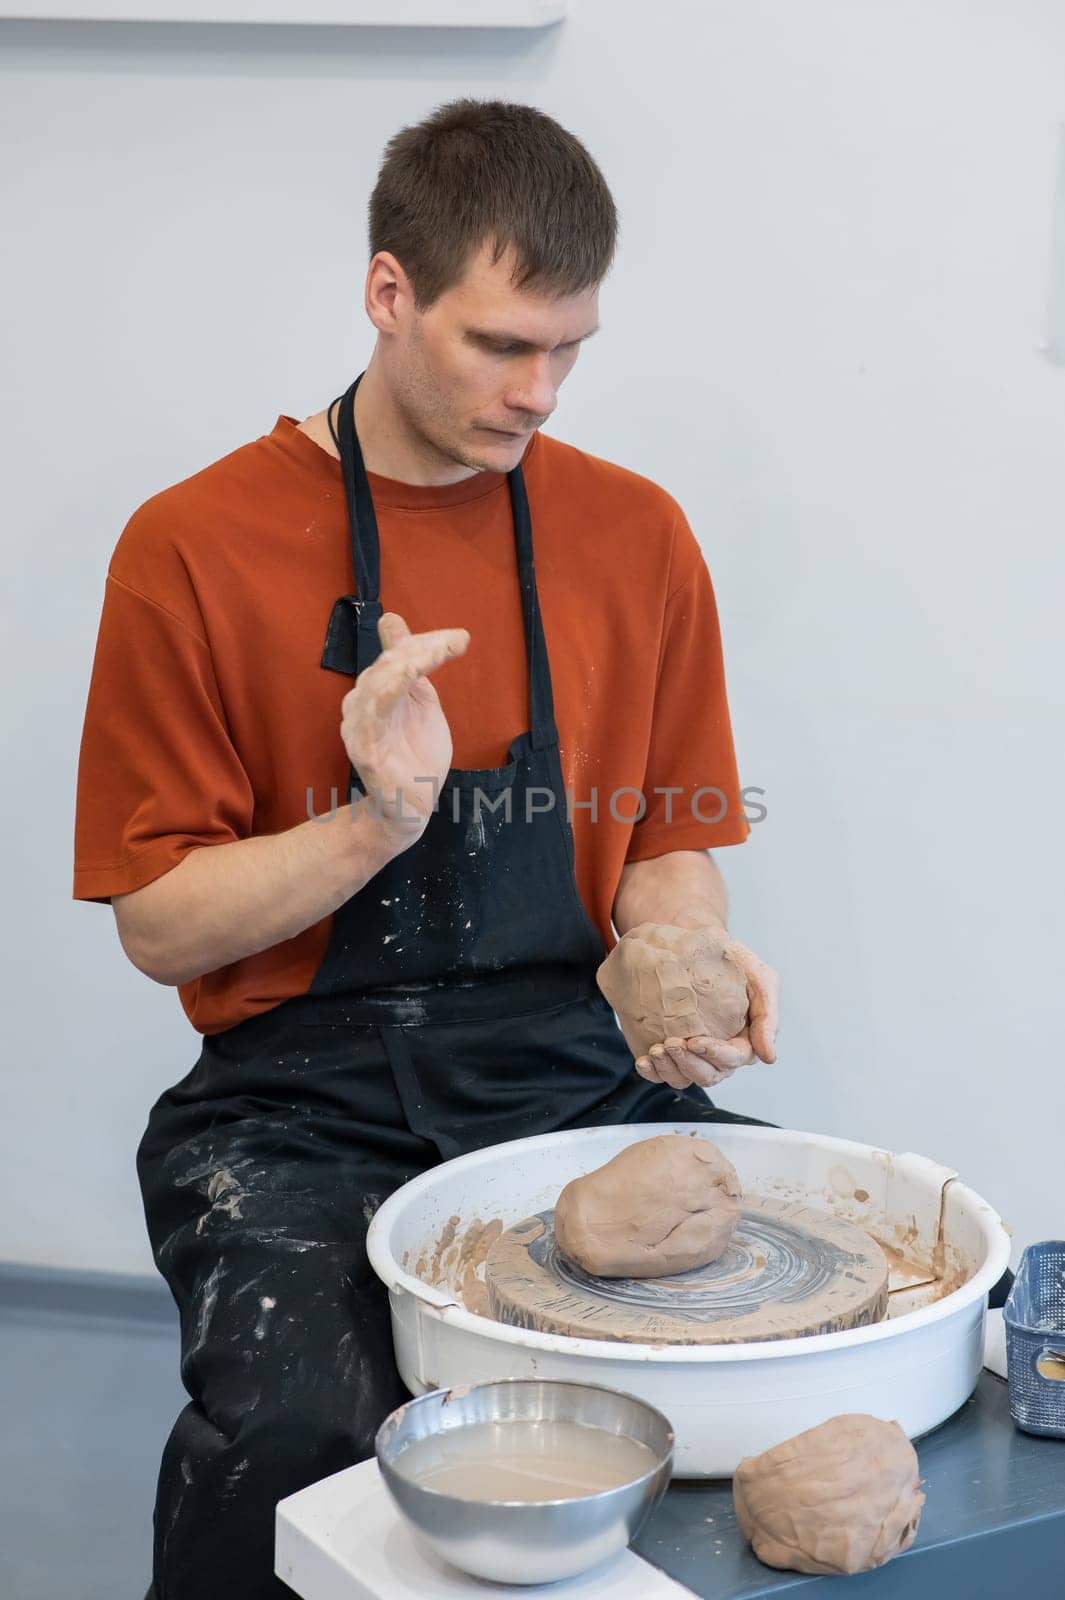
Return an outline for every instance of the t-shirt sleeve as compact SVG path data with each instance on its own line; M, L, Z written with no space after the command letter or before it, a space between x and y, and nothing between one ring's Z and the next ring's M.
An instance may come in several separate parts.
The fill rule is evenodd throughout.
M651 738L643 789L647 810L633 828L626 861L639 861L677 850L698 850L743 842L751 831L743 807L726 690L722 641L712 580L695 537L678 507L671 573L672 584L665 605Z
M102 902L145 885L175 867L191 849L250 836L255 803L249 779L230 738L208 642L197 625L180 564L165 553L153 563L151 546L127 537L125 567L155 579L157 597L150 597L116 575L121 542L108 575L83 728L77 777L73 898Z

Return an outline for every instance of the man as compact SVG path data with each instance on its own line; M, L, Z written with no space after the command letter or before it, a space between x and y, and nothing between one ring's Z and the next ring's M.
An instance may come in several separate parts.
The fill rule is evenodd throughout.
M147 976L174 986L205 1043L195 1067L154 1106L137 1160L153 1252L181 1311L182 1375L191 1397L165 1448L156 1504L154 1586L159 1600L243 1600L286 1592L272 1575L273 1507L279 1498L370 1453L376 1425L406 1394L394 1365L386 1293L366 1262L365 1227L385 1195L433 1164L479 1146L563 1128L618 1122L736 1120L702 1092L754 1057L774 1060L776 976L738 943L749 991L749 1023L734 1040L666 1039L634 1064L594 975L614 937L641 922L725 926L726 892L708 849L745 839L711 579L679 505L649 480L538 433L598 316L598 291L616 249L616 210L601 173L579 141L533 107L461 100L391 139L372 198L365 308L378 336L370 363L341 398L298 425L292 419L144 504L128 524L111 561L81 752L74 895L112 904L123 949Z

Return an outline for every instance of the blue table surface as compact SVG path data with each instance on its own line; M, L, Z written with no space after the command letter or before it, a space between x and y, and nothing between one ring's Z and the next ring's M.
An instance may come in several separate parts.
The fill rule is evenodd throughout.
M897 1599L1001 1600L1016 1593L1018 1600L1065 1600L1065 1441L1031 1436L1018 1431L1010 1420L1007 1383L984 1371L972 1398L952 1417L917 1444L926 1499L917 1539L909 1551L877 1571L846 1577L807 1577L766 1567L759 1562L737 1529L729 1481L676 1480L634 1544L634 1550L704 1600L745 1600L784 1595L800 1600Z

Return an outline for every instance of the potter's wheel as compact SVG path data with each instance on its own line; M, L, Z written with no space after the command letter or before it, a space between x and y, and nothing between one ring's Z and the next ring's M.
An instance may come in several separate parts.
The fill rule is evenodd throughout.
M801 1337L866 1326L882 1320L887 1310L888 1262L879 1245L857 1225L797 1204L769 1200L746 1196L739 1224L724 1255L708 1266L662 1279L606 1279L590 1275L563 1255L554 1237L554 1209L542 1210L503 1232L488 1254L485 1279L492 1318L512 1326L581 1337L641 1343L721 1344Z
M1009 1262L1010 1239L993 1208L940 1164L912 1153L897 1154L829 1136L752 1125L715 1123L698 1127L735 1165L746 1196L774 1196L777 1217L799 1219L790 1204L851 1221L868 1249L868 1234L898 1245L906 1259L930 1268L923 1288L894 1273L886 1317L819 1336L723 1342L693 1342L690 1321L674 1343L656 1336L635 1344L589 1326L572 1335L511 1323L469 1310L462 1292L470 1257L461 1243L495 1219L505 1228L550 1210L566 1183L605 1164L634 1141L668 1133L692 1134L691 1123L650 1123L563 1131L487 1148L433 1167L396 1191L377 1212L366 1237L370 1262L388 1289L397 1367L411 1393L502 1378L536 1376L610 1387L644 1399L671 1419L676 1435L675 1471L678 1478L729 1476L741 1460L840 1413L857 1412L897 1419L910 1438L933 1429L969 1398L980 1372L987 1293ZM444 1284L425 1280L420 1263L430 1268L443 1236L454 1240L451 1275ZM947 1272L958 1286L936 1281Z

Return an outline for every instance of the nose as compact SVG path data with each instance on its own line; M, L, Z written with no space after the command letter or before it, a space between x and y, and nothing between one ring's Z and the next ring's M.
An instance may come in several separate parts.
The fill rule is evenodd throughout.
M508 410L524 414L538 426L552 414L557 405L557 389L551 372L550 359L547 355L537 354L531 358L527 366L523 366L521 374L509 388L505 400Z

